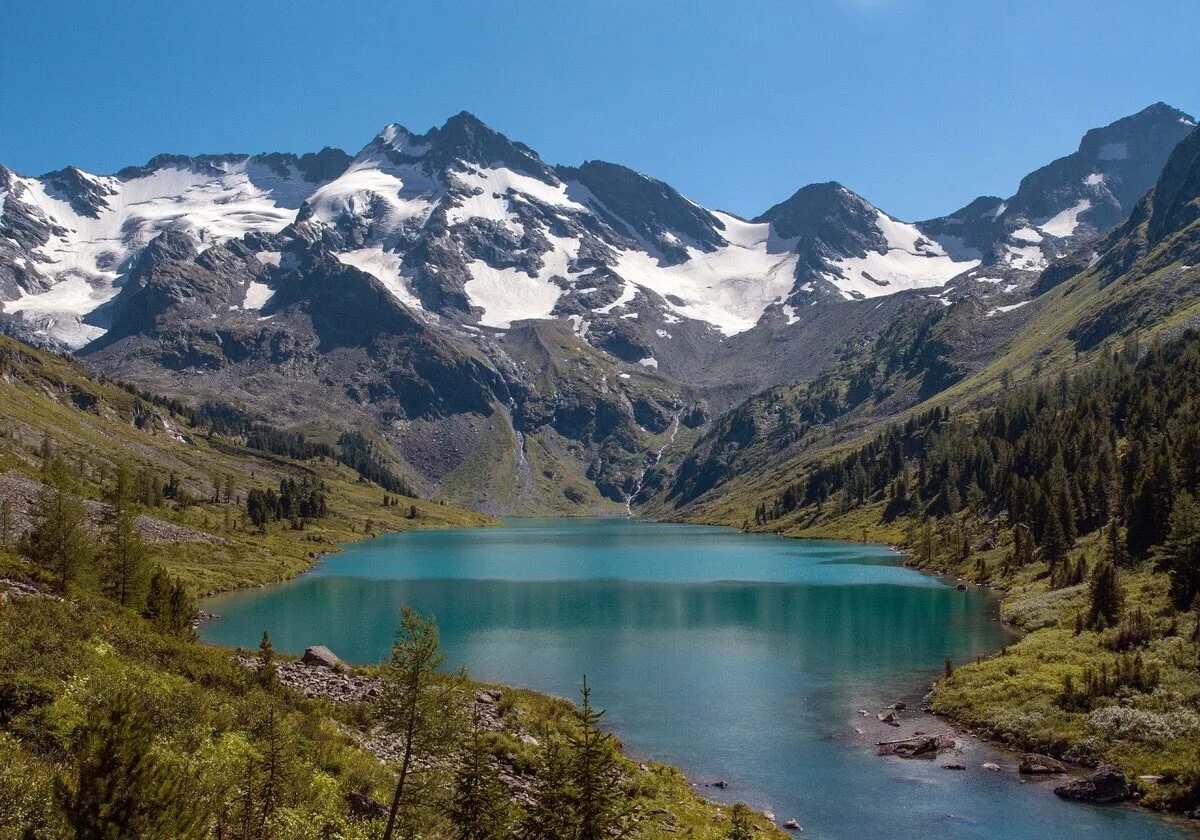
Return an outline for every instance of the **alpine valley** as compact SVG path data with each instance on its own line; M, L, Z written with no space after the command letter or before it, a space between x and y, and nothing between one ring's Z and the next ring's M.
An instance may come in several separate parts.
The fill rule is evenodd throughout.
M519 810L536 837L722 837L777 836L774 816L709 803L674 769L628 757L602 736L585 677L582 709L519 689L469 684L439 673L437 627L407 609L389 665L349 672L323 647L278 665L267 632L256 658L195 644L192 597L292 578L341 545L389 531L497 525L494 515L619 515L901 546L905 564L942 574L940 582L892 566L869 581L922 580L953 628L906 634L933 602L888 614L840 591L794 601L777 586L726 588L727 544L762 549L744 575L798 566L776 538L658 524L606 555L608 538L642 526L532 524L543 562L616 557L630 580L615 583L584 561L584 595L538 614L611 619L613 597L637 596L646 614L705 614L721 644L754 610L805 620L773 626L781 645L838 624L848 643L823 656L890 658L875 636L929 639L938 678L923 706L961 728L888 740L888 725L925 726L909 713L929 684L879 712L881 762L955 751L972 735L1000 742L1022 774L1053 776L1061 799L1139 804L1200 817L1200 130L1192 116L1160 102L1084 134L1076 149L1026 175L1009 197L981 196L937 219L902 221L837 182L806 185L750 220L696 204L665 183L612 162L555 165L464 112L421 134L390 124L358 151L158 156L110 175L68 168L34 177L0 166L0 692L0 809L20 815L19 837L61 837L88 814L120 735L138 755L167 757L173 786L196 772L205 815L152 836L380 837L374 826L408 819L407 836L510 836L461 830L478 803L400 813L418 713L438 685L471 692L474 724L458 726L459 789L473 795L484 766L503 776L508 821ZM461 644L492 602L492 617L535 612L490 560L523 583L521 525L490 542L461 536L370 542L330 585L341 630L361 628L369 593L391 618L396 609L373 564L398 546L456 545L462 579L442 580L445 556L428 557L426 591L474 592L447 624ZM810 757L857 726L837 693L827 733L789 705L777 719L813 735L801 769L846 782ZM559 794L586 788L603 793L603 833L562 833ZM655 564L629 546L700 538L700 531L729 541L661 553L682 597L650 584ZM589 788L558 759L559 743L602 758ZM975 586L996 589L1009 643L1005 627L974 631L993 599ZM376 739L372 709L383 709L407 746ZM991 760L958 777L991 795ZM1185 829L1138 813L1139 837ZM816 542L808 566L836 566L838 548ZM137 806L141 821L173 814L155 798ZM145 599L127 593L133 564L145 571ZM712 701L723 727L744 698ZM784 708L767 678L741 679ZM644 719L696 725L655 706ZM686 572L705 564L702 601ZM431 762L418 769L446 782L448 765ZM854 806L880 810L878 787ZM295 770L284 794L274 769ZM519 642L510 661L535 660ZM900 837L928 832L915 818Z
M1042 343L1072 339L1085 351L1134 327L1154 327L1190 300L1157 288L1153 314L1146 298L1064 323L1064 307L1048 296L1052 286L1097 262L1114 276L1126 272L1137 256L1119 227L1159 177L1174 148L1196 128L1193 117L1161 103L1085 134L1077 150L1027 175L1010 198L984 196L936 220L903 222L838 183L810 184L751 220L701 207L661 181L610 162L555 166L464 112L421 135L391 124L356 153L164 155L106 176L69 168L32 178L0 167L0 326L17 339L75 354L95 371L195 404L218 403L319 438L358 428L419 493L493 513L592 513L639 508L674 516L735 473L747 430L738 421L767 388L829 386L805 424L856 423L903 412L986 369L1049 317L1060 321ZM835 395L837 371L853 371L850 387Z

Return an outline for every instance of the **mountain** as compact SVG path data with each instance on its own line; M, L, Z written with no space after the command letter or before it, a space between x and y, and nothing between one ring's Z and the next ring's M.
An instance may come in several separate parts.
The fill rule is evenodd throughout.
M1077 152L1031 174L1010 201L979 199L956 215L914 224L898 220L837 183L809 185L750 221L701 207L662 182L610 162L557 167L465 112L422 134L390 124L353 156L333 148L306 154L163 156L106 177L71 168L33 178L0 167L0 330L75 353L100 370L200 402L226 402L300 427L380 429L392 464L421 490L492 510L619 510L640 491L666 440L682 446L704 422L764 387L812 380L870 344L950 314L927 353L920 384L898 390L893 407L968 375L1024 317L1041 266L1111 228L1133 193L1148 186L1192 118L1158 104L1086 136ZM969 325L948 309L958 302L978 315Z
M739 523L759 501L775 499L778 489L806 474L833 449L844 447L884 421L913 416L932 407L970 413L995 402L1014 381L1068 374L1129 341L1171 338L1190 328L1200 328L1200 129L1194 128L1171 152L1155 183L1132 207L1128 218L1083 248L1043 271L1033 285L1038 294L1017 322L978 299L964 298L947 307L929 306L896 317L869 343L844 351L827 371L805 383L765 390L716 418L692 448L647 476L643 501L660 514ZM978 338L990 327L990 341ZM970 351L983 342L984 352ZM993 326L1010 322L1006 330Z

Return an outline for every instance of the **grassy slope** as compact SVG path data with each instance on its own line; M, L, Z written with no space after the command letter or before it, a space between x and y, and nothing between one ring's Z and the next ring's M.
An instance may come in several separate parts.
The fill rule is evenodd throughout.
M237 522L235 506L202 502L180 511L168 506L145 509L145 514L216 535L225 545L200 541L153 545L154 559L201 593L280 580L305 570L318 553L337 550L337 544L365 537L368 519L373 531L478 526L494 523L490 517L434 502L403 498L399 506L383 508L381 488L359 482L354 471L328 460L296 461L248 449L233 441L205 436L159 408L152 409L167 423L151 422L142 430L131 422L141 401L115 384L97 381L75 362L0 337L0 470L38 478L42 437L49 433L59 454L82 465L83 494L99 499L101 464L154 469L162 478L173 472L195 495L210 495L213 475L233 475L236 493L277 485L280 477L310 474L327 482L331 514L299 531L276 522L263 533ZM197 779L214 796L222 795L229 754L249 749L236 721L269 703L252 685L228 652L160 637L136 616L82 590L68 602L0 599L0 681L39 686L53 699L33 719L0 729L0 756L8 770L0 772L0 838L18 837L25 823L49 812L47 793L69 750L71 730L98 695L83 686L117 683L140 685L154 698L165 747L179 761L189 761ZM340 730L334 708L290 695L277 701L278 711L301 738L299 759L313 776L305 785L309 801L291 810L285 837L304 837L325 827L346 837L373 836L369 830L346 823L341 814L341 792L358 789L385 800L391 774ZM664 822L695 838L723 837L723 811L696 795L679 771L661 764L624 762L644 813L664 809L674 816L649 819L639 837L660 838L673 834ZM550 732L568 727L570 704L529 691L505 689L522 721ZM15 555L0 548L0 575L35 580L38 573ZM528 746L503 737L500 747L518 755L529 752ZM417 519L408 518L411 505L417 506Z

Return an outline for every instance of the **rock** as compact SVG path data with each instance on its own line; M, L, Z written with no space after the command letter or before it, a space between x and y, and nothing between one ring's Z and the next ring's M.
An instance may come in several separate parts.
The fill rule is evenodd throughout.
M484 704L493 705L499 703L502 698L502 693L494 689L487 689L476 692L475 698L477 702Z
M1050 775L1067 773L1067 768L1059 761L1049 756L1033 753L1024 753L1018 768L1019 773L1027 775Z
M1103 764L1085 776L1055 787L1054 792L1059 796L1068 800L1100 803L1121 801L1129 797L1130 791L1125 777L1113 764Z
M898 717L895 711L896 710L888 709L878 713L877 718L879 721L892 726L899 726Z
M719 780L715 782L714 781L713 786L722 789L728 788L728 783L723 780Z
M347 793L345 797L348 808L353 817L361 819L379 819L386 818L389 813L387 806L371 797L357 792L352 791Z
M301 660L305 665L325 667L331 669L336 667L341 664L341 661L331 650L324 646L312 646L307 648Z
M957 591L966 591L968 587L964 584L959 584L955 587Z
M905 758L927 757L932 758L942 751L956 748L956 744L953 738L947 735L930 735L889 742L879 742L878 755L892 755Z
M907 707L905 702L898 701L886 707L896 711L904 711Z
M774 822L775 820L775 814L769 810L765 810L762 812L762 816L769 821Z
M958 763L947 763L940 765L942 769L955 770L963 771L967 768L963 765Z
M997 764L991 762L987 762L982 765L983 769L990 772L1002 772L1002 768Z
M796 819L793 818L786 821L783 825L784 829L795 830L803 830Z

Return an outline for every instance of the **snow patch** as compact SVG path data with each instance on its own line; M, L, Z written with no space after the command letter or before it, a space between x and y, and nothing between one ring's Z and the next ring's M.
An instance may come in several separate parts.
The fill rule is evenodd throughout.
M548 319L563 290L552 282L553 277L569 277L568 264L577 256L580 245L579 240L547 235L553 249L542 255L543 266L534 277L516 268L494 268L481 260L474 260L467 266L473 278L465 284L464 288L472 304L484 310L479 322L485 326L506 329L515 321L530 319Z
M1028 243L1039 243L1043 241L1042 235L1032 228L1027 226L1013 231L1012 236L1016 240Z
M868 251L866 256L831 261L838 273L826 276L846 298L867 298L890 294L904 290L942 286L963 271L979 267L981 259L954 260L940 244L925 237L916 226L893 219L878 210L876 225L886 240L887 248L886 252Z
M653 357L646 357L638 361L638 364L644 367L657 370L658 366L658 361Z
M1105 184L1105 175L1102 173L1092 173L1085 177L1083 183L1088 186L1099 186Z
M422 309L420 301L408 285L403 274L402 259L401 255L386 251L380 246L339 253L336 255L340 262L349 265L375 277L396 300L409 307L418 310Z
M992 317L998 314L1006 313L1015 310L1024 306L1030 302L1027 300L1014 304L997 307L986 313L986 317Z
M1048 235L1061 238L1071 236L1079 225L1079 216L1091 207L1091 201L1087 199L1082 199L1074 205L1060 212L1046 221L1037 226Z
M1039 247L1035 245L1021 246L1005 245L1005 260L1011 266L1019 270L1030 271L1039 271L1045 268L1048 264L1047 260Z
M257 311L262 309L274 294L274 292L267 284L253 281L249 285L246 292L243 304L243 308L250 311Z

